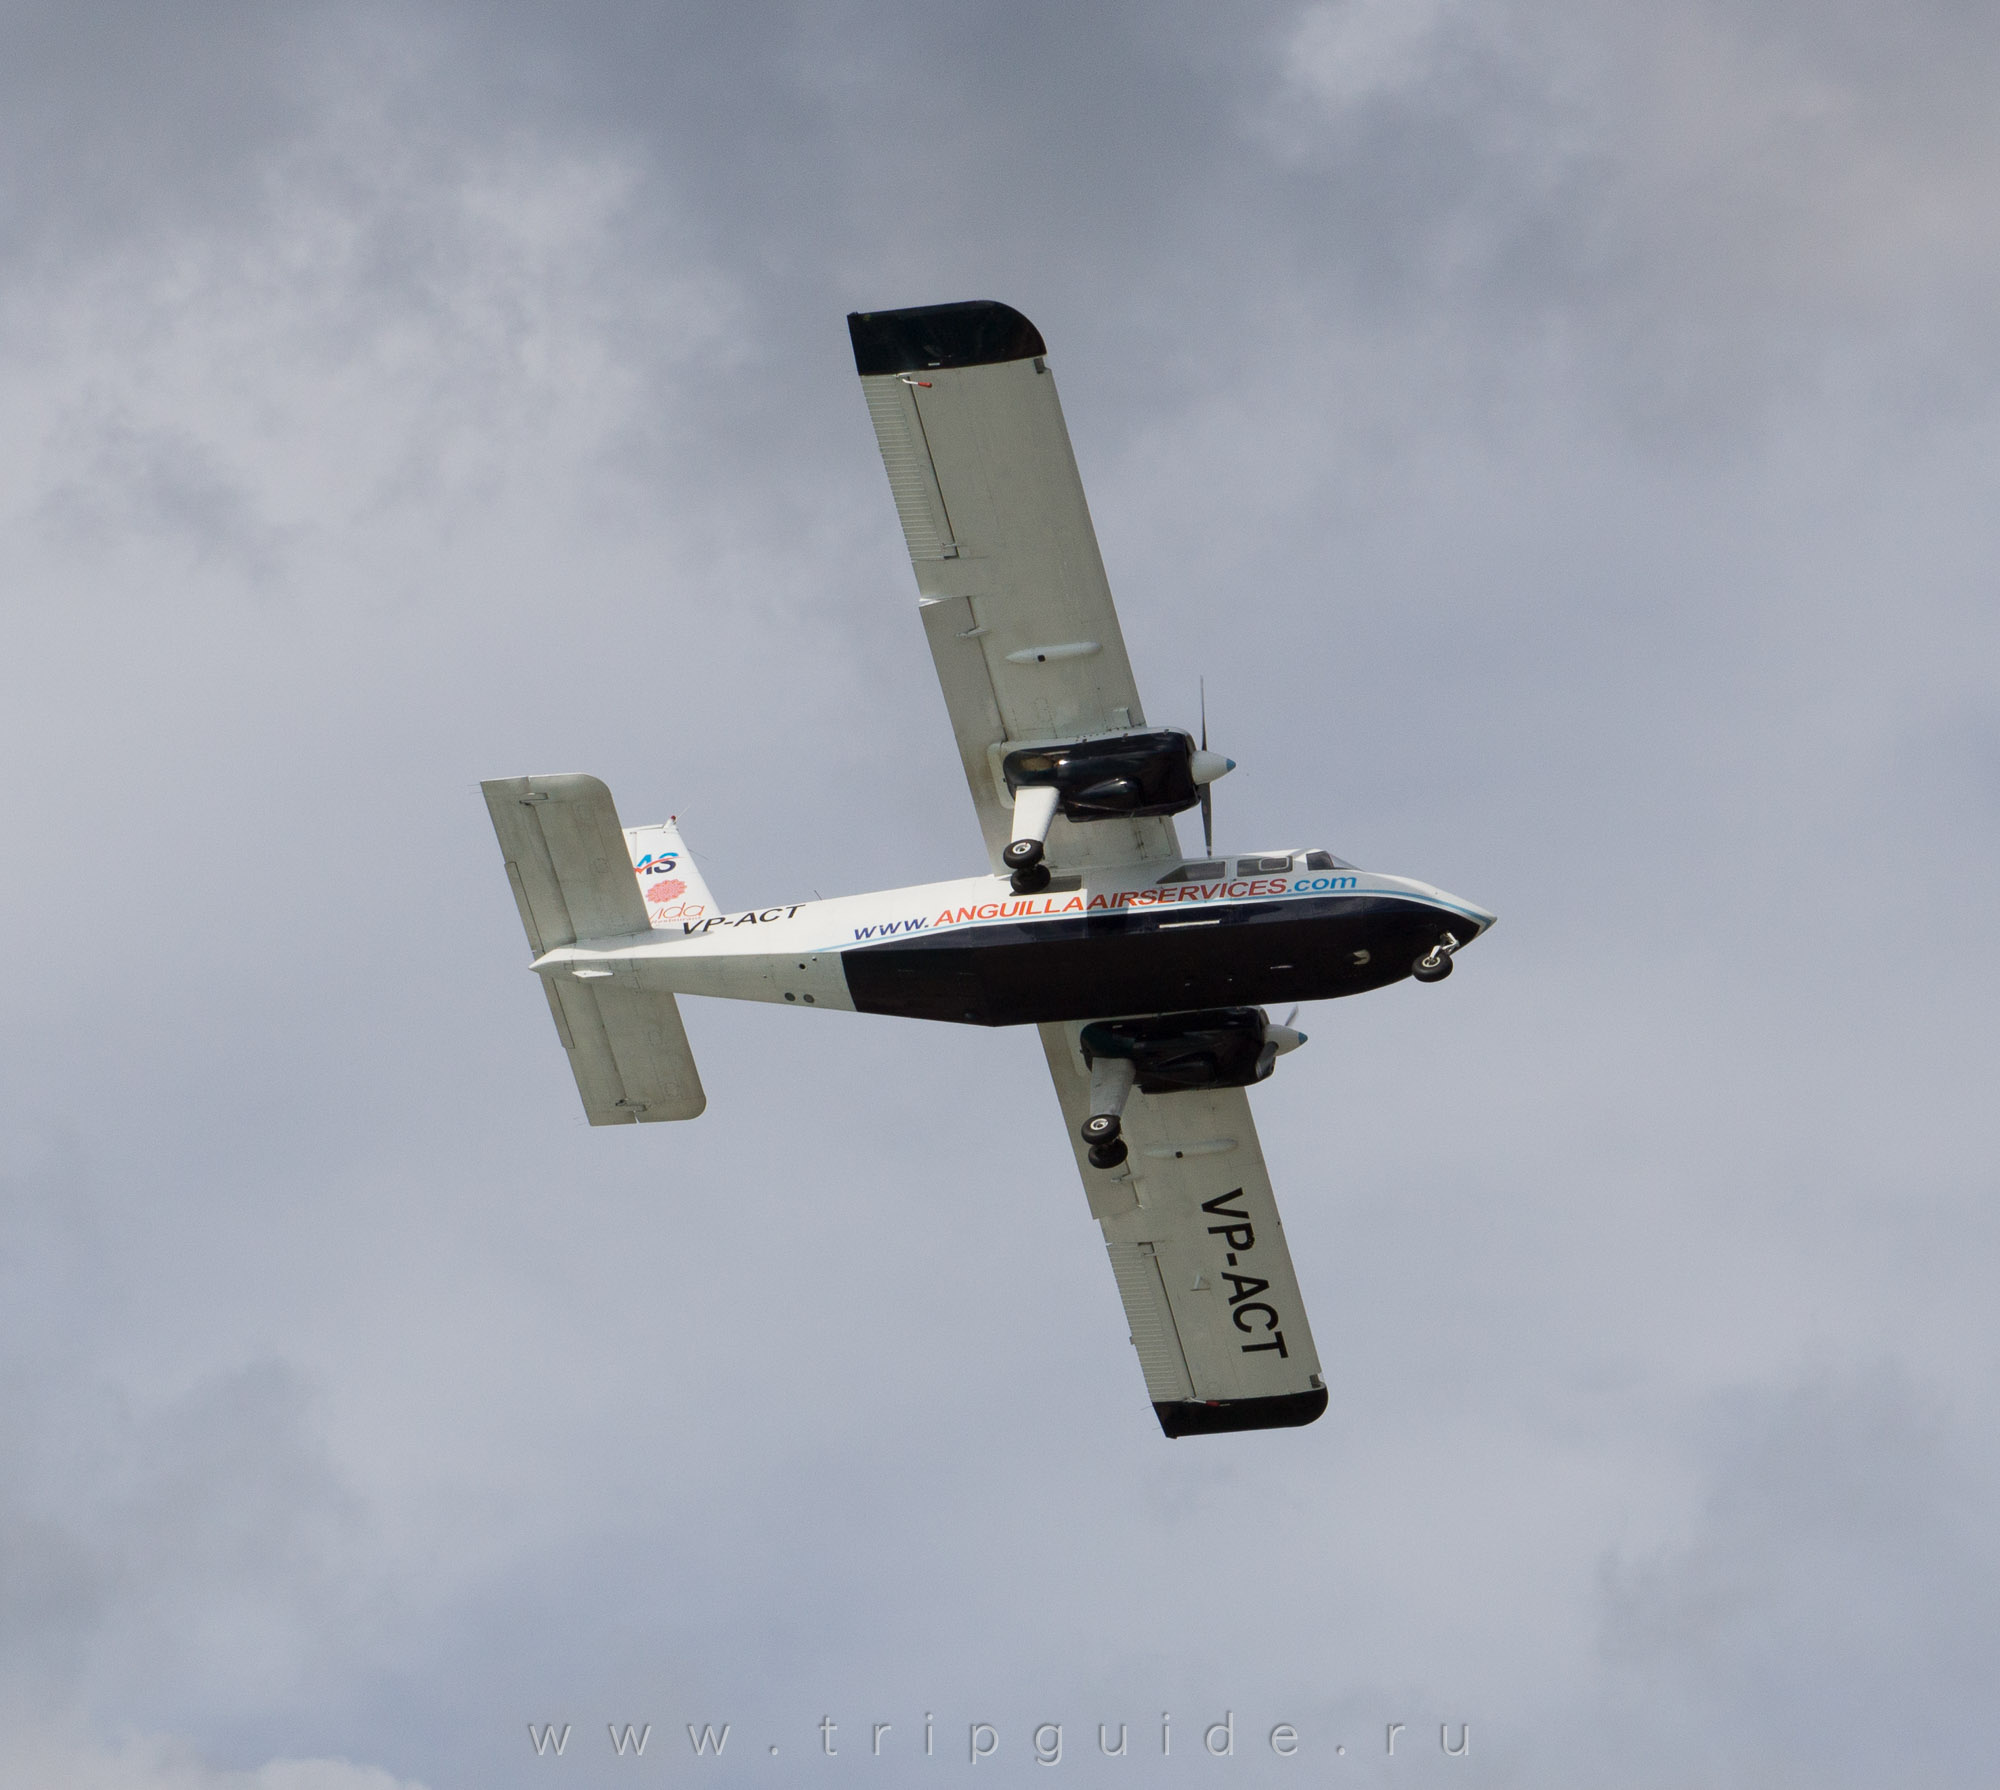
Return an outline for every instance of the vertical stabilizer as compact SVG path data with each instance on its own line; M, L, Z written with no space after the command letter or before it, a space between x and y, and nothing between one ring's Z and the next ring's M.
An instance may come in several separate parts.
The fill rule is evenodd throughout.
M651 926L679 928L683 923L712 917L721 911L689 853L675 822L624 829L631 859Z

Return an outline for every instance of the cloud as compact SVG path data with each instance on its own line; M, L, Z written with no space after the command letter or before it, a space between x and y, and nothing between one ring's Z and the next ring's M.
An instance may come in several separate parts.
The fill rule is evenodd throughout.
M18 8L0 359L0 573L14 597L0 695L17 849L0 856L10 959L0 1117L10 1168L0 1304L0 1654L16 1702L77 1713L33 1734L40 1781L284 1782L283 1772L516 1781L529 1721L738 1722L736 1743L813 1749L816 1721L1004 1720L1292 1719L1318 1748L1469 1718L1486 1781L1731 1782L1879 1782L1911 1708L1929 1776L1975 1779L1978 1735L1945 1719L2000 1654L1980 1509L1992 1501L1990 966L1977 946L2000 842L1984 806L1995 728L1991 23L1955 9L1500 7L935 5L343 9L304 20L227 8ZM476 793L482 774L596 770L633 821L677 811L723 900L775 899L953 874L979 857L840 321L845 308L981 295L1017 302L1044 328L1149 710L1185 718L1200 678L1237 773L1218 794L1222 841L1322 844L1468 892L1504 918L1448 985L1329 1006L1256 1103L1335 1400L1314 1430L1205 1446L1156 1437L1036 1054L1015 1036L688 1004L711 1109L699 1124L611 1138L581 1128Z
M1860 1773L1890 1771L1912 1745L1936 1746L1974 1697L1988 1651L2000 1570L1981 1517L1992 1465L1969 1451L1962 1427L1939 1394L1917 1387L1896 1363L1820 1369L1784 1387L1761 1387L1715 1396L1700 1420L1705 1484L1684 1537L1636 1557L1622 1551L1606 1556L1601 1599L1602 1639L1626 1740L1646 1725L1659 1740L1662 1703L1701 1710L1703 1752L1734 1755L1744 1767L1783 1771L1806 1730ZM1866 1683L1871 1695L1857 1703L1851 1687Z
M1294 26L1285 56L1287 79L1315 99L1335 108L1414 87L1431 71L1441 36L1459 21L1444 3L1407 4L1394 0L1329 0L1303 9Z
M415 1781L340 1759L276 1758L254 1769L234 1770L207 1765L185 1742L161 1737L135 1738L111 1748L78 1733L40 1720L18 1719L10 1722L7 1755L0 1762L0 1784L11 1790L45 1790L57 1784L65 1790L423 1790Z
M1248 116L1257 137L1315 180L1296 183L1307 257L1333 234L1366 251L1351 267L1332 266L1338 290L1447 316L1491 351L1531 356L1543 376L1594 387L1628 424L1660 444L1689 429L1712 448L1718 434L1870 380L1870 402L1958 405L1990 398L1980 340L2000 297L2000 245L1980 199L2000 152L1969 71L1991 66L1997 47L1949 7L1886 21L1851 10L1807 19L1792 7L1651 9L1526 5L1479 13L1344 3L1303 9L1273 41L1275 80Z

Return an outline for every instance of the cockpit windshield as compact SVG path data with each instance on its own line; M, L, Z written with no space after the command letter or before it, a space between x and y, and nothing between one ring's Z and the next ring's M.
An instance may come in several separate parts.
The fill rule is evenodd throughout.
M1293 856L1284 854L1249 856L1234 860L1208 860L1182 864L1158 879L1161 885L1218 881L1230 875L1233 861L1235 876L1244 877L1286 873L1297 864L1306 871L1355 870L1356 866L1323 849Z

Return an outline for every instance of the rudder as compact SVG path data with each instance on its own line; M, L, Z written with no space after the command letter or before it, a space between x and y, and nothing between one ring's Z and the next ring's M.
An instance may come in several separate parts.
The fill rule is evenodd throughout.
M677 820L623 830L650 926L674 927L713 916L721 912L678 831Z

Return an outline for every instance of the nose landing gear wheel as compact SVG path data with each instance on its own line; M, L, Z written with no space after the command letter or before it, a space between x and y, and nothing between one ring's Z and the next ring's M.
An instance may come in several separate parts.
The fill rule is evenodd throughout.
M1431 949L1416 960L1412 972L1414 979L1427 983L1440 982L1451 974L1453 967L1452 956L1459 944L1454 934L1446 932Z

